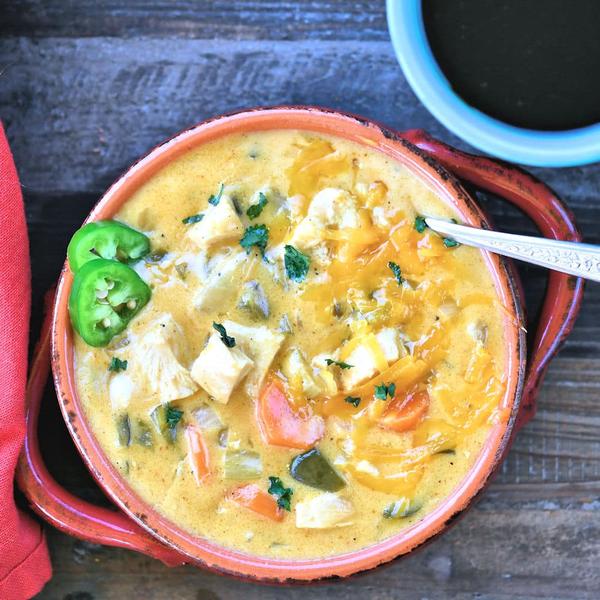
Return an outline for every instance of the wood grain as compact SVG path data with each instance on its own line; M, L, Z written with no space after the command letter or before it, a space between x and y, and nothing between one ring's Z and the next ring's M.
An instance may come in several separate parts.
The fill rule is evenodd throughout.
M129 0L125 3L102 0L79 0L75 3L58 0L3 0L0 24L0 35L54 36L61 37L92 37L172 36L186 38L245 40L249 39L300 40L312 39L377 40L387 39L384 1L358 0L351 2L343 0L270 0L259 2L251 0L159 0Z
M508 509L480 510L476 508L443 537L416 554L373 572L334 584L281 590L277 588L244 583L210 574L188 567L169 569L151 560L127 552L90 545L52 532L51 539L54 563L61 568L40 598L61 598L67 589L78 600L94 598L117 600L124 598L167 598L208 600L244 598L248 600L276 600L284 596L290 600L305 598L366 598L384 600L397 598L460 599L476 598L497 599L568 598L597 598L600 577L597 566L600 558L597 541L600 534L600 519L585 510L573 509L568 511L531 509L513 510Z
M0 28L0 114L5 122L22 180L30 229L34 298L33 332L38 328L42 294L58 275L69 237L108 185L134 160L168 136L208 116L257 104L301 103L320 104L364 114L396 128L422 127L451 144L467 147L441 127L417 101L398 68L382 23L382 3L307 2L291 3L262 2L198 4L191 2L127 2L124 9L113 3L4 0ZM450 598L595 598L600 582L600 286L590 285L574 332L550 370L539 398L538 417L520 433L495 482L478 505L448 534L415 556L351 581L323 587L285 590L286 597ZM92 546L49 531L55 577L40 597L47 599L186 598L279 598L281 590L241 583L187 568L173 570L128 551ZM107 503L75 453L49 387L42 415L42 446L57 480L88 500ZM579 168L532 171L556 190L573 208L588 241L600 243L600 164ZM529 234L535 229L519 212L495 197L478 194L500 229ZM533 331L536 311L545 287L545 272L533 267L522 267ZM283 31L271 31L280 22ZM136 39L141 34L155 37Z

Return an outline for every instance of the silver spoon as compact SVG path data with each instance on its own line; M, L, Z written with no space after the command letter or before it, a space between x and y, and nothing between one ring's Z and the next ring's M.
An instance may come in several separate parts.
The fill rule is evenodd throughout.
M466 245L477 247L499 254L558 271L595 281L600 282L600 246L576 242L560 241L537 237L511 234L476 228L457 224L437 218L428 217L424 220L432 230L444 236Z

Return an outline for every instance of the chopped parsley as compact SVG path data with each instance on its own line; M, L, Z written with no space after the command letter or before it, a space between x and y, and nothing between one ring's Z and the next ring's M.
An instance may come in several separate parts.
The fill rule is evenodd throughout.
M254 204L249 207L246 212L247 216L252 220L257 218L261 213L268 201L264 193L259 192L258 199L258 203Z
M250 226L245 230L243 237L240 240L240 244L249 253L252 246L256 246L260 251L263 256L269 239L269 232L267 226L263 224Z
M396 390L396 386L394 382L387 385L385 384L375 385L375 391L374 395L376 399L382 400L386 400L389 395L390 398L394 398Z
M354 407L358 407L361 401L361 397L356 397L348 396L345 398L345 402L346 402L354 406Z
M198 213L200 214L191 215L181 220L185 224L194 224L199 222L204 218L204 214L202 213Z
M277 498L277 505L284 510L291 511L291 498L293 494L293 489L284 487L283 483L279 477L269 476L270 485L267 492Z
M229 348L233 348L236 344L235 338L228 335L227 334L225 327L221 324L213 322L213 328L221 335L221 340L225 346Z
M427 227L425 217L421 216L417 216L414 223L414 227L417 232L422 233L424 232Z
M391 269L398 284L399 285L401 286L404 280L402 276L400 267L397 263L390 261L387 266Z
M208 203L214 206L218 205L221 199L224 189L224 184L222 183L221 182L220 187L218 192L216 195L212 194L211 195L208 200Z
M166 410L166 421L167 425L170 430L174 430L181 419L184 413L182 410L176 408L171 406L172 405L167 405Z
M291 245L286 245L285 247L284 262L286 273L289 279L293 281L300 282L304 280L308 272L310 264L310 258Z
M328 366L332 365L336 365L342 369L349 369L354 367L355 366L342 361L338 361L328 358L324 360Z
M443 243L445 247L450 248L456 247L460 245L460 243L455 240L447 238L443 238Z
M128 360L121 360L116 357L112 357L111 361L108 367L108 371L114 372L125 371L128 365Z

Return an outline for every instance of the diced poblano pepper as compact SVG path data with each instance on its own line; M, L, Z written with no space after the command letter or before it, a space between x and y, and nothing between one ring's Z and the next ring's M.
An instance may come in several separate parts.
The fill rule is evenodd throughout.
M239 306L240 308L246 310L253 317L257 319L266 319L269 315L269 304L265 293L260 283L253 280L245 283L240 297Z
M129 446L131 442L131 428L129 416L127 413L125 413L118 416L116 423L119 445L123 447Z
M398 519L405 518L419 511L423 507L423 502L419 499L412 499L407 497L403 497L388 505L383 512L383 517L390 519Z
M152 422L153 422L157 430L169 443L173 443L177 436L178 425L183 415L183 411L168 403L157 406L150 414Z
M145 447L152 447L154 443L152 432L150 426L144 420L139 420L136 425L135 430L135 434L134 438L137 443Z
M304 453L297 456L290 462L290 473L294 479L312 487L326 491L333 492L337 491L343 488L346 484L344 480L333 468L327 460L316 447Z

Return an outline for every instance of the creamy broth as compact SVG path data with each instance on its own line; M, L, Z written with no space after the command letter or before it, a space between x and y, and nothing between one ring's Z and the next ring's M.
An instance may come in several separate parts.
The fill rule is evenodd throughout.
M401 164L378 152L341 139L301 131L283 130L225 137L188 152L154 176L130 198L114 218L148 235L152 253L134 266L153 291L151 300L124 332L104 348L92 348L76 335L75 360L78 393L92 428L109 459L144 500L181 527L197 535L252 554L285 558L326 556L366 547L420 520L450 494L471 467L495 418L505 387L504 313L481 252L443 240L424 226L419 215L459 218ZM328 491L300 482L290 474L290 461L315 445L342 481L340 490ZM252 484L276 507L271 519L238 502L235 490ZM288 439L265 396L268 390L285 398L284 420L302 428L306 444ZM251 230L260 244L242 248L240 239L249 240L248 228L265 225L269 232L262 257L260 229ZM208 458L198 466L190 429L199 435ZM278 477L293 495L269 494L269 477ZM107 370L114 357L128 362L125 370ZM286 244L301 254L289 257L286 269ZM225 326L225 338L212 327L214 322ZM226 335L235 338L235 346L228 347Z

